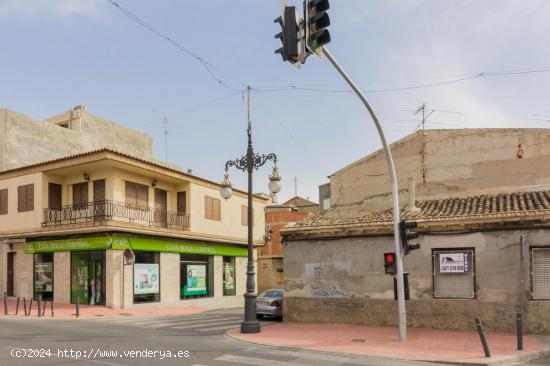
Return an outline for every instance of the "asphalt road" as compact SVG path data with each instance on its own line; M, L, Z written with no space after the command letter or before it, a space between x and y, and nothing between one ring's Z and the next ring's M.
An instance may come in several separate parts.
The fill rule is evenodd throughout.
M242 310L215 311L196 315L151 317L132 317L117 319L104 318L64 320L27 318L7 319L0 319L0 365L4 366L49 365L79 366L86 365L178 365L201 366L227 365L231 366L254 365L279 366L348 366L357 365L390 366L400 365L407 366L434 366L434 363L412 362L371 357L350 356L258 346L230 339L223 334L227 329L239 326ZM539 365L549 365L548 359L543 362ZM262 323L268 323L275 320L265 319Z

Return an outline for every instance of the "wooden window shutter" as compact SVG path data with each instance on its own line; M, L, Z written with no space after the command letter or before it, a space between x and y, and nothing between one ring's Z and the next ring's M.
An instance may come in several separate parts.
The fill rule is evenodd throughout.
M213 214L213 219L216 220L220 221L221 219L220 199L212 199L213 203L213 210L212 208Z
M136 184L132 182L126 181L125 182L125 203L128 205L136 206L137 204L137 199Z
M93 182L93 200L94 202L98 202L105 201L106 194L105 193L105 181L104 179L102 180L97 180Z
M25 186L19 186L18 189L18 212L22 212L25 211L26 205L26 190Z
M212 206L212 199L209 197L205 197L205 218L208 219L213 219Z
M184 191L180 192L177 192L177 213L182 214L186 213L186 192Z
M84 183L73 184L73 205L86 205L88 202L88 182Z
M243 226L247 226L248 224L248 207L244 205L242 205L241 208L241 225Z
M0 190L0 215L3 215L8 213L8 190L6 189L2 189L4 190Z
M136 183L137 199L137 206L143 208L147 208L148 206L148 186L137 184Z
M61 185L53 183L49 183L48 186L48 208L56 210L60 210L62 205L62 199L61 195L62 189Z
M27 210L30 211L34 210L34 184L29 184L31 185L27 185L27 201L26 206L27 204Z

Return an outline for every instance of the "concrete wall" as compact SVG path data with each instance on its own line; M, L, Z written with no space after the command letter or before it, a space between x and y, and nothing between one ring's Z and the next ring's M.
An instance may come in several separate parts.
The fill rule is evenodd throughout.
M462 234L421 236L420 241L421 249L408 254L404 262L404 271L410 273L411 300L407 302L407 318L409 326L418 327L473 330L473 318L480 315L487 330L515 332L515 315L520 294L525 300L527 315L527 331L535 333L550 334L550 301L532 301L530 296L530 261L527 253L524 263L525 290L520 291L519 252L520 234L526 233L528 246L549 246L550 229L527 231L502 231ZM397 326L397 303L393 298L393 277L384 274L383 253L393 251L393 237L370 237L327 240L312 240L290 241L285 249L284 271L285 275L284 321L317 322L338 322ZM475 248L476 299L433 299L432 249L447 249L452 248Z
M396 168L402 205L406 203L407 178L415 176L417 185L417 198L472 195L481 191L491 191L516 190L521 186L544 185L550 184L550 166L546 163L550 157L550 129L466 129L462 130L434 130L420 131L392 144L391 148ZM391 207L390 184L384 153L379 150L331 175L331 196L332 206L340 207L340 216L356 216L374 209L387 208Z
M47 120L42 121L5 109L0 109L0 171L40 162L106 147L118 151L137 157L152 160L153 139L141 132L124 127L96 116L83 110L73 110ZM70 123L70 128L59 127L59 123Z

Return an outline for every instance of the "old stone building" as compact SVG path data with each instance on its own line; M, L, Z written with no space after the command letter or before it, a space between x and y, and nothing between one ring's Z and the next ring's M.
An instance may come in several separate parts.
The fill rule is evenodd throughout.
M391 145L399 179L402 219L417 220L420 248L404 258L404 272L409 273L410 299L407 303L407 319L410 326L472 330L474 316L480 316L487 329L502 331L515 331L516 311L525 311L527 331L550 334L550 194L550 129L474 129L419 131ZM383 154L378 151L329 176L331 209L282 229L285 243L285 321L361 323L379 325L397 325L397 303L394 299L394 278L385 274L383 254L394 251L392 224L390 185ZM410 178L416 179L416 184L407 184Z
M283 248L279 229L289 223L299 221L316 213L319 209L319 205L313 202L298 196L295 196L284 203L280 205L270 205L266 206L265 218L266 226L266 235L265 246L258 248L258 294L270 288L282 288L284 283L283 278Z

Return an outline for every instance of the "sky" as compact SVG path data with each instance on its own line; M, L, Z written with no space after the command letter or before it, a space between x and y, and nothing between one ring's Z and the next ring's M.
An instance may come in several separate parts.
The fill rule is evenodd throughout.
M221 182L225 163L246 153L246 104L241 91L248 85L252 86L251 107L254 147L258 154L276 153L283 186L279 203L297 195L318 201L318 186L327 182L330 174L380 148L380 139L366 110L326 59L310 56L299 71L274 53L281 43L273 37L280 29L273 21L280 13L280 0L147 1L143 0L119 0L115 2L176 43L180 48L140 25L107 0L0 0L0 106L40 119L59 114L77 105L85 105L89 112L143 132L155 138L154 157L164 159L166 147L169 161L205 178ZM431 114L425 128L550 127L550 20L550 2L543 0L464 0L458 1L418 0L331 0L331 41L328 48L365 92L378 115L390 143L414 131L420 120L415 112L423 103ZM271 167L269 163L254 173L254 192L266 191ZM232 169L230 176L234 187L246 189L246 174ZM168 143L164 142L163 116L168 117ZM301 1L287 0L287 4L301 8ZM214 78L199 60L207 62Z

